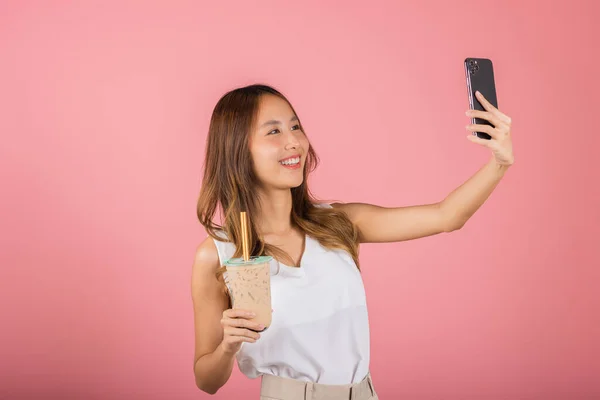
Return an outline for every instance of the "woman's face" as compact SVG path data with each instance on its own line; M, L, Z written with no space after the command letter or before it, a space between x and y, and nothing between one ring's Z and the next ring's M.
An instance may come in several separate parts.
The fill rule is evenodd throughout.
M267 94L261 96L257 121L250 138L250 152L254 162L255 172L264 188L285 189L300 186L303 181L303 171L309 147L309 143L296 116L286 101L274 95Z

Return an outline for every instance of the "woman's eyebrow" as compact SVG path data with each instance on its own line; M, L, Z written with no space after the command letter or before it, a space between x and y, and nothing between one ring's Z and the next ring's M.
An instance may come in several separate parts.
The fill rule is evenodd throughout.
M268 125L280 125L281 123L281 121L277 120L270 120L268 121L267 121L261 125L261 128ZM298 121L298 117L297 116L293 116L290 120L290 122L297 121Z

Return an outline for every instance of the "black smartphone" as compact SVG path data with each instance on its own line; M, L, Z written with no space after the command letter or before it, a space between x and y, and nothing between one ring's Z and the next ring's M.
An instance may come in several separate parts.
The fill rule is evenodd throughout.
M485 109L476 97L475 92L479 91L494 107L498 108L498 104L495 85L492 60L483 58L469 58L464 59L464 64L469 102L470 109L484 111ZM483 124L493 126L489 121L479 118L471 118L471 124ZM476 136L483 139L491 139L491 136L484 132L471 132Z

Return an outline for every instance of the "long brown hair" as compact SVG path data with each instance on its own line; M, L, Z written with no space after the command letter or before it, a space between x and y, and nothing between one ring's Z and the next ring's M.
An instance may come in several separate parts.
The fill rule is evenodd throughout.
M266 85L257 84L235 89L223 95L214 108L209 127L204 164L204 175L197 205L197 216L209 235L217 240L224 240L214 232L223 230L229 241L234 243L236 247L235 257L241 257L242 253L240 215L240 211L247 211L250 256L270 255L279 260L292 260L288 265L293 265L293 261L288 254L275 246L265 243L257 233L255 217L259 206L254 190L260 183L254 171L249 146L249 139L258 114L260 96L267 94L275 95L286 101L297 115L290 102L278 90ZM308 176L317 166L320 159L310 145L303 173L304 179L300 186L291 188L292 202L291 219L294 224L325 247L331 249L342 249L350 254L360 271L359 256L358 230L344 212L331 208L315 207L314 203L319 203L310 192L307 183ZM215 224L213 219L219 206L223 226ZM218 278L223 271L221 267L217 274Z

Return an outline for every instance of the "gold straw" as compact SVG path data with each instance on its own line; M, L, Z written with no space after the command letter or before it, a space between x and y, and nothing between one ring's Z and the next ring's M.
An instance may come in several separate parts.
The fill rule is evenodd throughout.
M242 211L241 214L241 221L242 241L242 245L243 257L244 261L249 261L250 258L249 253L249 245L247 220L247 216L246 212Z

